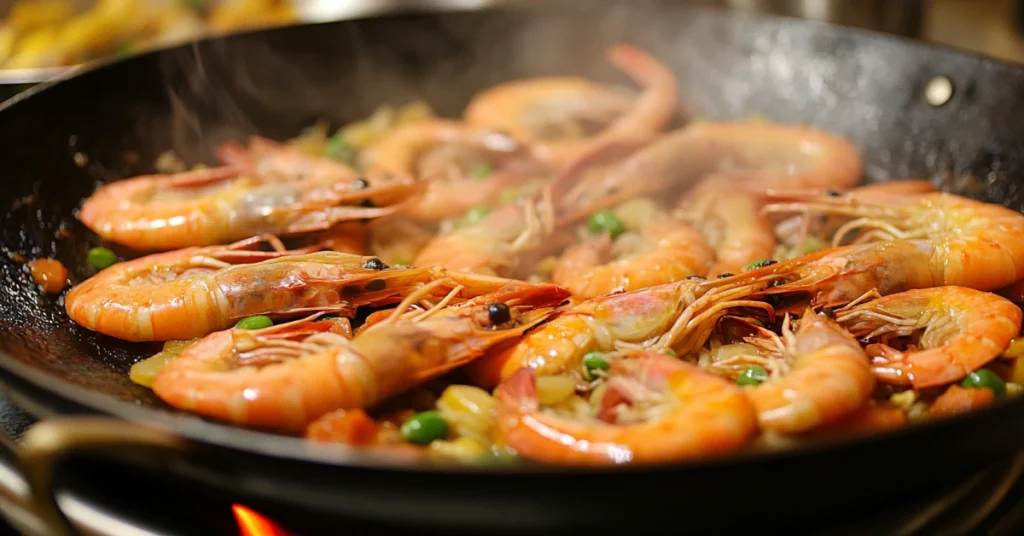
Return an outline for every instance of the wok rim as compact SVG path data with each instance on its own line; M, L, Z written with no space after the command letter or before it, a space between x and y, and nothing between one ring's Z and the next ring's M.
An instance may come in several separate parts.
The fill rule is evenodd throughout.
M921 422L890 431L852 434L822 439L806 439L778 450L751 450L668 463L615 465L591 467L540 464L486 465L397 460L381 454L335 444L319 444L300 437L281 435L205 419L183 411L150 407L119 400L90 390L21 362L0 348L0 369L47 395L35 396L0 376L2 388L28 401L39 410L35 416L44 420L52 416L76 414L55 409L55 404L41 400L52 395L85 411L161 429L200 447L212 447L286 461L333 467L405 473L468 475L558 476L581 475L626 475L670 471L674 473L716 469L728 466L779 463L820 454L832 453L918 438L954 433L968 423L1003 414L1024 414L1024 397L1000 400L990 406L964 414L938 420ZM55 87L123 62L146 61L152 56L173 53L219 41L237 40L313 26L340 25L350 21L412 15L441 15L505 9L556 10L572 2L554 2L542 7L506 0L481 0L470 5L459 1L433 0L415 6L399 3L387 3L374 10L349 17L209 36L174 46L154 49L128 57L110 57L76 68L36 85L0 103L0 114ZM863 41L886 42L897 46L954 56L1024 72L1024 62L1014 62L943 44L927 42L884 32L782 15L738 12L725 8L694 5L686 8L694 11L715 12L730 18L746 18L753 22L781 27L819 27Z

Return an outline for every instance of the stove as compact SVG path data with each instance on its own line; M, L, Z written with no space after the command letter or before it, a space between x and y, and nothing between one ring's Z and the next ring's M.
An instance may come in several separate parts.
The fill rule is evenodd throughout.
M422 527L387 527L356 520L343 526L318 527L303 519L274 519L272 514L265 515L225 497L137 471L129 474L111 462L83 464L76 461L73 472L57 481L58 503L78 533L84 536L191 536L207 534L221 536L296 536L344 533L348 535L377 534L387 529L403 533L428 534ZM1016 536L1024 532L1024 452L1014 457L992 464L963 481L955 481L927 496L919 496L881 511L866 512L862 515L801 531L785 531L790 534L806 533L827 536L882 535L905 536L957 536L961 535ZM0 465L0 511L7 523L0 525L0 534L49 535L46 526L35 514L26 484L13 468L9 451L4 464ZM0 427L12 446L36 419L0 394ZM171 510L168 506L173 501L179 509Z

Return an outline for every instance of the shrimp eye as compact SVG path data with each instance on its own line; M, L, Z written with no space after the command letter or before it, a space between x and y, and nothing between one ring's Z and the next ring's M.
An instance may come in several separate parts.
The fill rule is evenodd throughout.
M365 261L362 266L365 269L370 270L379 271L389 268L384 262L377 258L373 258Z
M375 207L375 203L370 199L365 199L359 203L360 206L366 208L373 208Z
M729 272L725 272L720 274L717 276L718 279L722 279L734 276L735 274Z
M508 306L503 303L495 303L488 306L488 319L492 325L499 325L507 323L511 320L511 312Z
M830 307L826 307L821 310L821 311L826 317L830 319L834 319L836 315L835 310L835 309Z
M369 182L364 178L359 178L359 179L355 181L354 186L355 184L356 189L364 189L369 187Z
M689 275L684 278L684 279L689 280L706 280L706 278L702 276L698 275Z
M837 190L833 189L829 189L826 193L829 197L839 197L842 193Z

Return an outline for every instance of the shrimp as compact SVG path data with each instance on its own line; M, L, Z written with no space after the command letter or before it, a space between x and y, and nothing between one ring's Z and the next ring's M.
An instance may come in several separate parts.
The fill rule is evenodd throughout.
M755 194L737 186L738 181L712 175L700 183L693 191L689 192L677 210L675 216L695 226L714 250L715 264L704 275L715 277L727 273L738 273L754 262L771 259L775 248L775 237L770 223L766 217L760 213L761 202Z
M699 123L672 131L649 143L639 139L611 142L597 148L582 161L598 159L601 151L612 153L619 159L602 173L592 173L583 179L575 176L590 168L583 166L567 169L556 181L556 198L560 200L559 218L575 218L581 212L585 213L608 207L628 198L668 190L667 195L677 197L699 180L712 174L735 175L758 188L845 188L857 183L862 173L863 163L857 148L844 139L820 130L797 125L741 123ZM567 181L573 186L562 186Z
M817 428L810 432L805 436L819 438L850 434L876 433L882 431L892 430L904 427L908 421L907 415L901 408L879 404L869 400L867 404L851 414L832 424Z
M395 212L398 205L375 207L355 204L395 202L413 194L420 185L413 178L396 176L371 183L343 164L327 159L310 156L294 149L256 140L251 150L230 145L220 151L230 163L220 167L166 175L145 175L109 183L99 188L82 206L78 219L102 238L139 250L164 250L222 244L260 234L272 233L282 236L324 230L339 222L380 217Z
M996 401L996 394L990 389L965 388L958 385L952 385L932 403L928 410L928 416L934 418L950 417L975 411L992 404Z
M613 243L610 235L604 234L568 248L558 260L552 274L552 282L571 290L576 297L589 298L620 292L640 289L680 280L691 275L703 276L714 261L714 251L704 241L700 234L690 226L671 218L666 218L646 226L640 231L638 244L612 260L607 259L615 253L614 249L622 249L627 237L636 236L630 234L624 235Z
M545 245L542 239L551 236L554 227L549 218L550 209L542 207L538 209L536 204L529 200L524 206L506 205L495 210L476 223L457 228L451 231L437 235L422 247L413 262L413 266L442 266L448 269L490 275L508 275L513 273L521 266L529 265L528 259L533 255L538 255L539 248Z
M855 339L826 317L807 310L801 318L795 335L790 329L787 315L783 328L784 353L791 357L792 369L785 375L771 379L749 390L747 394L757 410L758 420L763 429L786 434L796 434L836 422L860 409L870 398L875 382L864 351Z
M152 385L154 393L173 407L242 425L299 432L324 414L340 409L365 409L476 358L494 345L517 336L546 319L553 307L569 296L565 290L551 285L531 285L512 282L495 291L456 305L423 312L398 310L393 318L376 324L351 338L325 333L292 337L291 332L305 329L307 320L256 330L233 329L214 333L195 343L159 372Z
M996 290L1024 278L1024 215L999 205L984 203L946 193L913 195L886 195L884 204L874 195L871 203L852 203L842 200L832 202L827 198L812 203L794 203L765 208L774 211L822 212L850 216L855 218L836 234L835 241L840 242L845 235L859 228L867 229L874 242L860 243L826 250L742 274L743 281L761 278L775 279L779 285L765 291L766 295L777 294L812 293L814 306L836 307L846 304L876 289L882 296L908 290L944 286L961 286L985 291Z
M496 414L498 431L503 440L521 456L546 463L582 465L642 464L686 460L735 452L749 443L757 429L756 412L739 386L677 359L653 353L640 353L625 356L612 362L604 400L624 401L605 412L604 421L593 418L574 420L542 409L537 398L534 370L528 368L520 369L498 387ZM635 418L623 417L631 413L640 414Z
M467 294L478 291L488 292L505 284L506 280L451 274L433 268L413 269L388 268L376 258L333 252L310 253L310 249L269 252L251 251L265 239L253 238L227 246L185 249L142 257L111 266L71 289L65 299L67 314L78 324L88 329L129 341L182 340L202 336L228 327L241 318L257 314L290 314L307 310L322 310L351 315L358 305L397 302L416 285L447 276L460 278Z
M422 178L428 182L425 191L403 209L403 214L416 220L437 221L461 215L471 208L479 206L489 207L494 205L506 188L527 177L545 173L545 169L532 158L530 149L508 136L489 130L471 128L450 120L436 119L402 127L378 141L367 150L367 167L371 173Z
M608 60L644 88L644 94L635 99L625 93L581 78L565 77L545 77L508 82L479 93L466 107L463 118L469 125L500 129L519 139L535 144L539 157L559 168L566 166L594 146L608 140L655 134L674 118L678 107L678 84L673 73L642 49L626 44L617 44L606 51Z
M943 385L960 380L1000 356L1021 330L1022 310L1010 301L994 294L961 287L947 286L934 288L912 290L845 307L836 312L836 319L853 334L867 340L889 337L907 337L920 333L916 340L919 350L897 351L883 342L867 346L868 355L873 358L872 369L879 380L900 385L910 385L917 389Z
M634 348L638 345L655 351L678 350L681 355L698 350L710 335L716 319L731 309L741 307L768 308L767 304L743 299L753 288L745 287L708 289L700 279L689 279L620 294L603 296L570 304L558 312L554 318L528 335L508 351L489 355L471 364L466 370L478 385L492 386L524 367L534 369L540 376L568 373L579 369L585 354L593 350L609 351Z

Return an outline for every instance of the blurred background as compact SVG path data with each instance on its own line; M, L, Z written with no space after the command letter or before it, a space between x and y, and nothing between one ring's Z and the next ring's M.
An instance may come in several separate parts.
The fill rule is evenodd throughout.
M0 84L32 84L60 72L62 68L112 56L134 54L152 47L166 46L207 34L351 16L366 8L387 4L412 4L417 0L17 0L0 0ZM871 29L954 46L1011 61L1024 62L1024 0L724 0L710 3L730 8L794 16Z

